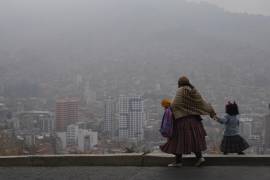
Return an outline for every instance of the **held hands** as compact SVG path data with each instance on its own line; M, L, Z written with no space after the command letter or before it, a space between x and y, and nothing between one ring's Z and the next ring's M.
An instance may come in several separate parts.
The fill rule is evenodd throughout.
M211 107L211 111L210 116L213 120L218 121L218 118L216 113L212 105L210 104L208 105Z
M213 120L218 121L218 118L215 112L214 112L210 114L210 116Z
M218 117L215 115L213 118L213 120L218 121Z
M210 116L213 120L216 115L216 113L212 105L210 103L208 104L209 108Z
M213 119L216 115L216 113L213 108L211 112L210 113L210 117Z

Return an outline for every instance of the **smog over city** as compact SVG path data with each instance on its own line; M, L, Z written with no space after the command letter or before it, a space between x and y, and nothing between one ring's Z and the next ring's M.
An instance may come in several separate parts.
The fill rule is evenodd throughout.
M266 0L0 0L0 155L79 154L97 154L141 152L161 153L159 146L167 141L159 132L164 111L160 103L165 98L174 99L181 77L185 76L207 102L211 104L216 114L211 117L203 116L202 122L207 133L207 154L221 154L220 146L224 128L213 117L223 117L225 113L225 106L229 101L238 103L240 114L240 134L251 145L245 152L252 154L270 154L270 115L270 1Z

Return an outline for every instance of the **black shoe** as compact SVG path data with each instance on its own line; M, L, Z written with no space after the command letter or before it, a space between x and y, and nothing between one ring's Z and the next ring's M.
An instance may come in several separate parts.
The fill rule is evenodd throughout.
M245 153L243 152L238 152L238 155L245 155Z
M225 155L228 155L228 153L226 152L222 153Z

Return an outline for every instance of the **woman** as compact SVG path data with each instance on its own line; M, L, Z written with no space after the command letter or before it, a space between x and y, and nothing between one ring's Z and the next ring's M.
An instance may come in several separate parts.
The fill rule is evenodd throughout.
M173 154L176 156L175 162L167 166L173 167L177 167L182 166L182 154L188 154L195 153L197 159L196 166L199 166L206 161L205 160L202 155L202 151L206 151L206 143L205 138L206 134L205 130L201 121L202 120L201 115L208 115L212 118L215 114L215 112L211 105L205 102L205 101L200 94L190 82L187 77L183 76L184 77L179 78L178 85L178 89L175 97L171 105L174 115L175 119L174 124L174 132L172 138L168 139L167 143L160 147L162 151L166 153Z

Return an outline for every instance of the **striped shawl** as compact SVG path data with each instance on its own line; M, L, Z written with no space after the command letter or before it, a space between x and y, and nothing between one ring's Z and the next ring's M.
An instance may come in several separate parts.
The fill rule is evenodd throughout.
M184 117L190 115L210 115L211 117L216 114L212 106L204 100L200 94L195 88L193 89L188 86L184 86L180 88L179 88L173 101L171 107L172 105L173 112L176 119Z

